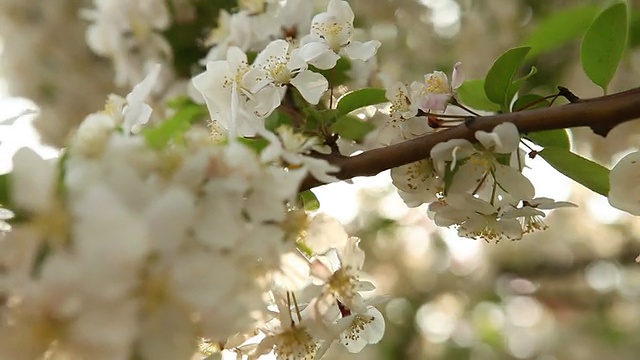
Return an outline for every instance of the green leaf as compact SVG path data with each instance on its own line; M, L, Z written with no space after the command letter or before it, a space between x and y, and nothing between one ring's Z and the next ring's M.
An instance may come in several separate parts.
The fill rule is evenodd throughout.
M493 64L486 76L484 85L484 89L488 99L493 102L501 106L504 111L508 110L512 95L511 95L513 80L518 70L521 66L531 47L517 47L508 50L499 57Z
M595 20L586 33L583 39L581 50L581 60L583 68L588 77L596 84L602 88L606 94L608 85L612 79L622 58L626 43L628 29L627 6L623 3L616 3L603 11Z
M457 161L454 168L452 170L452 165L451 167L452 162L446 162L445 165L445 173L443 178L444 184L444 194L447 195L452 183L455 174L459 169L460 167L466 163L468 159L462 159Z
M262 150L268 146L270 142L266 139L262 138L250 138L238 137L237 140L244 145L259 154L263 151Z
M315 72L322 74L329 81L331 86L335 87L346 83L352 79L347 72L351 69L351 63L349 59L345 58L340 58L334 67L330 69L326 70L322 70L318 69L313 66L309 66L309 69Z
M195 104L192 99L187 96L180 96L170 99L166 102L166 106L171 109L176 109L176 110Z
M538 154L547 161L552 166L561 173L595 192L608 197L609 189L609 170L603 166L560 147L548 146Z
M265 120L265 127L272 132L282 125L293 126L293 122L291 118L287 115L277 110L269 115Z
M523 83L532 76L536 74L537 72L537 68L532 66L528 74L518 79L513 81L508 90L507 94L507 98L506 98L508 101L505 105L507 109L515 95L520 89Z
M571 145L569 137L566 129L557 129L551 130L529 133L524 136L536 144L545 148L550 147L555 147L560 148L565 150L569 150Z
M0 206L5 207L10 206L11 204L10 193L10 173L7 173L0 175Z
M306 211L315 211L319 209L320 207L320 202L314 193L310 190L305 191L298 194L298 199L301 204Z
M302 110L306 116L306 121L304 125L304 130L311 133L321 134L323 132L321 130L329 127L335 122L338 115L338 111L334 109L327 109L319 110L313 107L307 107Z
M595 18L599 10L598 6L592 5L580 5L558 11L545 18L524 40L523 44L531 47L531 51L528 53L527 58L532 58L540 54L560 47L577 38L583 34Z
M360 141L370 132L375 129L375 125L369 122L363 121L354 116L346 115L339 118L332 126L332 131L337 134L344 138L356 141Z
M142 131L142 134L149 145L153 148L160 149L166 146L171 140L178 139L189 129L191 122L192 122L204 116L208 113L205 106L193 104L182 109L176 112L175 115L155 127L146 129Z
M542 108L549 107L550 103L543 96L535 94L526 94L519 97L514 103L512 107L512 112L517 112L523 110L529 110L538 108Z
M640 45L640 11L636 10L631 10L628 38L628 44L629 48L633 48Z
M487 98L484 88L484 79L478 79L474 80L466 80L457 90L458 95L460 102L473 108L479 110L490 111L495 112L501 109L500 107Z
M358 90L352 91L344 95L338 100L336 108L339 115L345 115L353 111L366 106L388 102L385 96L385 89L369 88L364 88Z

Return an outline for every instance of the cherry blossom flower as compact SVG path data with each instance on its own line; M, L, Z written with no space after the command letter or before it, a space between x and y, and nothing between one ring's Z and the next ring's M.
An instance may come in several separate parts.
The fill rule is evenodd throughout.
M312 20L310 35L302 40L301 56L308 63L320 69L329 69L334 67L341 54L350 59L366 61L373 57L381 43L376 40L371 40L365 43L358 41L352 40L354 14L350 6L347 1L339 0L331 0L327 7L327 12L317 14Z
M494 195L490 202L495 203L498 189L505 202L516 203L522 200L532 200L535 190L529 180L518 170L497 160L497 155L502 154L508 154L517 150L519 136L516 126L510 123L497 125L491 133L480 131L476 132L476 137L482 146L478 149L466 140L457 139L438 144L432 149L431 154L434 161L441 163L435 166L444 171L444 162L450 163L451 170L457 169L446 193L458 193L469 192L475 194L485 191Z
M464 80L464 76L460 70L461 62L455 63L450 84L447 76L443 72L437 71L424 75L424 83L412 83L412 89L420 94L419 104L419 108L426 112L433 111L444 111L451 98L455 95L455 91L461 86Z
M400 141L414 138L425 134L434 130L428 126L428 120L424 117L415 117L418 110L418 105L415 93L408 89L406 85L396 80L387 86L385 96L391 102L390 115L385 124L379 131L378 135L378 139L382 144L387 145Z
M245 76L250 70L246 55L240 48L231 46L227 52L227 60L212 61L208 63L206 71L196 76L192 80L194 86L204 98L212 120L217 124L228 130L231 138L237 135L248 136L254 136L257 130L263 127L263 121L255 114L268 115L280 104L280 95L271 98L263 97L253 102L249 102L256 97L249 92L249 86L245 80Z
M614 166L609 175L610 181L610 190L608 195L609 203L614 207L634 215L640 215L640 152L635 151L629 154L624 157Z
M330 174L337 172L339 169L325 160L316 158L308 155L310 151L324 152L327 150L320 143L320 139L316 137L309 137L299 133L295 133L291 127L287 126L282 126L275 130L277 135L267 131L261 132L261 135L271 142L269 146L262 151L261 155L262 161L269 162L280 159L294 168L301 167L305 169L317 179L327 183L338 181L336 177Z
M334 299L339 301L350 308L355 305L360 291L370 291L376 289L371 282L359 280L359 273L364 263L365 254L358 246L359 238L351 237L342 249L332 249L324 255L313 260L311 264L311 274L324 284L324 292L330 304ZM318 309L321 313L327 311L323 309Z
M313 321L308 318L303 318L297 303L292 303L291 293L283 294L275 292L275 300L278 310L278 318L267 324L262 330L266 333L266 337L259 344L253 358L266 354L273 351L278 359L295 360L308 360L323 356L318 353L320 346L320 339L316 338L308 325ZM296 317L292 316L292 306Z
M82 12L82 16L92 21L86 32L87 43L94 52L112 59L116 72L116 85L137 84L143 77L145 72L151 65L171 58L171 48L167 40L160 33L168 28L171 23L170 13L166 3L159 0L141 1L130 1L116 0L112 1L94 0L95 9L86 9Z
M444 183L433 167L430 159L426 159L391 169L391 177L394 185L398 189L398 193L408 206L412 207L416 207L424 203L428 203L437 200L444 187Z
M300 50L292 48L291 44L284 40L275 40L268 45L263 51L259 53L251 68L245 76L247 86L252 93L256 93L261 90L283 94L283 85L290 84L294 86L300 93L305 100L312 104L317 104L324 93L328 88L328 82L321 74L313 72L307 69L307 64L300 55Z
M469 194L453 194L446 197L446 202L435 202L431 203L429 208L430 216L438 226L457 226L459 236L498 242L501 240L517 240L522 238L522 230L520 222L516 219L500 218L500 209L486 201L472 196Z
M366 345L378 343L383 338L385 327L385 322L381 312L371 305L372 301L359 301L358 305L351 308L348 308L340 303L338 304L342 317L335 324L336 328L342 330L339 339L340 343L351 353L357 353L363 350Z
M540 198L535 198L530 200L524 201L521 207L505 208L501 216L504 219L510 219L517 218L520 222L522 226L522 230L524 234L530 233L547 229L548 227L543 220L546 215L542 210L548 210L566 207L576 207L576 205L572 203L563 201L557 202L549 198L542 197Z

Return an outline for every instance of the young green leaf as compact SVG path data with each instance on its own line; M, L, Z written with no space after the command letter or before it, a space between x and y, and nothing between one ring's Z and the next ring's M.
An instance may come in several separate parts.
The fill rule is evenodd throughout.
M501 108L486 97L484 86L484 79L477 79L475 80L467 80L456 90L461 103L475 109L480 110L496 112Z
M334 109L325 109L319 110L310 106L302 109L306 116L306 120L304 126L304 130L311 133L315 133L322 129L330 127L336 120L338 115L338 111Z
M160 149L166 146L170 140L178 138L189 128L190 123L206 115L208 112L205 106L195 104L186 107L176 112L173 116L157 126L143 130L142 134L149 145L154 148Z
M629 20L629 24L628 43L629 48L634 48L640 45L640 11L631 9Z
M10 194L10 173L7 173L0 175L0 206L4 207L9 206L11 205Z
M508 90L506 100L505 106L508 110L509 105L516 94L520 89L523 83L532 76L537 73L537 68L534 66L532 66L528 74L518 79L513 81Z
M243 144L243 145L259 154L270 144L269 140L263 138L257 137L259 138L250 138L238 137L237 140L238 142Z
M350 77L349 71L351 68L351 64L350 60L344 57L341 57L333 68L326 70L322 70L318 69L311 65L310 64L309 69L315 72L319 73L329 80L331 86L335 87L346 83L351 80L351 75Z
M537 132L533 132L525 135L525 139L526 138L530 140L536 144L545 148L550 147L555 147L567 150L569 150L571 146L569 137L566 129L556 129L554 130L550 130Z
M346 115L338 118L336 122L332 125L332 131L338 134L342 137L348 139L356 141L360 141L370 132L376 128L372 123L361 120L354 116Z
M344 95L339 99L336 107L339 115L345 115L350 112L366 106L380 104L388 101L385 96L385 89L369 88L364 88L350 92Z
M306 211L315 211L319 209L320 207L320 202L314 193L310 190L305 191L298 194L298 199L301 204Z
M527 58L532 58L540 54L560 47L577 38L583 34L595 18L599 10L598 6L589 4L585 4L561 10L550 15L541 22L524 40L523 44L531 47L531 51L528 53Z
M273 132L279 127L283 125L293 126L293 121L289 116L282 112L276 110L269 115L265 120L265 128Z
M628 28L627 8L625 3L616 3L603 11L595 20L587 31L583 39L581 50L581 62L584 70L588 77L606 93L608 85L612 79L622 58L626 43Z
M561 173L595 192L608 197L609 189L609 170L603 166L560 147L548 146L538 154L552 166Z
M531 47L517 47L508 50L504 53L494 62L485 79L484 88L486 95L488 99L501 107L505 111L509 110L509 105L513 96L517 90L513 90L514 77L521 66Z

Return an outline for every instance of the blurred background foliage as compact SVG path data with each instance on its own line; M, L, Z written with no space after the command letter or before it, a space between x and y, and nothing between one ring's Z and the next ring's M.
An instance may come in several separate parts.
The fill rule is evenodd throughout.
M387 318L387 332L382 342L348 358L378 360L395 359L526 359L549 360L578 359L637 359L640 351L640 268L633 260L640 252L640 221L609 208L606 200L543 170L536 174L551 193L579 204L580 208L555 211L545 220L550 229L511 243L487 244L455 236L455 231L437 229L427 217L425 208L407 209L392 189L385 173L371 185L340 185L355 196L338 198L336 187L318 188L320 200L356 210L344 217L351 234L359 236L367 253L366 269L376 281L380 293L391 294L391 300L381 307ZM496 57L508 48L521 45L540 23L562 10L588 6L604 8L606 1L558 0L351 0L358 25L370 36L383 42L377 57L380 70L406 82L421 79L422 75L437 69L449 73L455 61L462 61L466 79L482 79ZM116 91L109 62L91 54L83 41L87 23L77 18L78 9L91 3L81 0L0 0L0 33L3 39L2 75L11 94L33 99L43 111L36 123L46 142L61 145L69 132L88 113L100 108L108 92ZM581 97L601 96L601 90L587 79L579 64L579 39L575 39L529 59L526 67L536 66L539 71L527 84L527 90L543 95L553 94L557 85L565 86ZM618 125L605 140L596 137L587 129L572 130L575 150L608 165L630 149L640 147L640 121ZM629 0L632 16L629 50L610 88L610 93L638 86L640 71L640 0ZM230 1L198 0L172 0L174 4L206 3L228 7ZM194 29L188 23L182 31L170 30L169 36L175 39ZM328 359L346 359L344 351L332 348ZM177 73L186 77L191 70L180 62ZM199 13L184 12L184 20ZM544 169L544 164L536 162L533 169ZM204 53L190 48L190 56ZM562 25L557 36L562 38Z

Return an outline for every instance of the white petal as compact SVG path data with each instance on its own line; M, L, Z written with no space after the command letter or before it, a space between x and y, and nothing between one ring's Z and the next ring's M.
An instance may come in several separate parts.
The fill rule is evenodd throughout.
M312 104L318 104L320 98L328 88L328 81L321 74L313 72L309 70L306 70L299 73L295 78L291 80L291 84L296 87L305 100Z
M378 141L383 145L389 145L397 142L402 140L401 131L399 126L393 124L387 123L379 130L378 135Z
M610 190L608 195L609 203L614 207L627 212L631 214L640 216L640 152L633 152L624 157L614 166L609 175L610 181Z
M330 49L327 43L315 41L305 44L303 47L299 48L299 54L305 61L319 69L324 70L330 69L334 67L340 58L341 57Z
M354 59L366 61L372 58L376 53L382 42L375 40L371 40L365 43L357 41L353 41L343 49L350 59Z
M503 190L516 199L525 200L531 200L535 194L535 189L529 180L519 171L511 167L501 165L496 167L495 174L496 181Z
M246 106L250 110L256 115L263 118L269 116L281 103L281 101L286 91L286 88L269 84L256 93L252 96Z
M512 123L507 122L496 126L490 134L484 131L477 131L475 136L484 147L497 153L510 153L517 150L520 139L519 133L517 127Z
M331 0L327 7L327 12L341 22L352 23L355 17L353 12L348 2L340 0Z
M155 84L160 73L161 68L161 64L155 64L151 69L146 77L139 84L135 85L131 92L126 96L126 100L128 103L143 102L146 97L149 96Z
M454 161L454 150L455 152L455 159L462 159L467 157L471 155L475 150L473 146L469 141L462 139L452 139L445 142L439 143L434 146L430 152L431 158L437 161Z
M242 81L242 86L252 93L256 93L262 89L269 84L273 82L273 79L269 78L265 71L259 68L252 68L243 76Z
M455 174L448 190L448 194L457 193L463 193L468 192L470 193L481 186L481 182L488 171L485 167L478 165L470 161L461 166ZM488 182L485 178L484 185Z
M53 199L54 192L56 168L54 163L42 159L36 152L29 148L22 148L17 151L13 157L13 170L10 176L11 198L15 206L19 209L37 213L47 211Z
M245 53L240 48L235 46L232 46L227 49L227 60L229 64L230 69L235 72L239 69L238 68L247 63L247 57Z
M187 232L195 217L196 212L195 201L191 193L180 187L174 186L154 198L147 211L146 220L154 246L162 253L171 253L175 251L182 245L182 241L186 238Z
M452 90L456 90L457 89L461 86L464 81L465 77L461 69L460 71L461 62L457 62L454 66L453 72L452 75L451 86Z
M276 57L286 57L290 44L285 40L279 39L273 41L267 45L263 51L258 54L254 62L254 65L263 65L267 63L269 58Z

